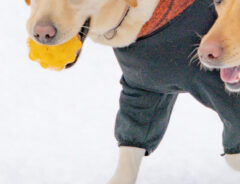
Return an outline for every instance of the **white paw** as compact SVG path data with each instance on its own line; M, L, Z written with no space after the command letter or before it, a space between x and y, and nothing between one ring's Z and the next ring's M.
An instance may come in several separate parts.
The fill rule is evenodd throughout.
M226 154L225 157L227 164L233 169L237 171L240 171L240 154L233 154L229 155L231 154Z
M110 180L107 184L135 184L135 181L128 181L124 180L117 178L119 179L114 178Z
M116 181L111 181L106 184L122 184Z

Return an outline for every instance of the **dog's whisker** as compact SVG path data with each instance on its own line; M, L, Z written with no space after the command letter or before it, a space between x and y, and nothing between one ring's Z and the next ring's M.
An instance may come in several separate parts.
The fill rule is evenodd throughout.
M191 62L190 60L190 64L197 63L199 63L200 62L198 58L193 59Z
M193 58L189 61L189 66L194 63L198 62L199 64L199 58L197 57Z
M191 63L193 63L197 61L198 59L199 61L198 53L196 51L198 50L198 47L194 49L194 50L189 57L191 57L190 62ZM195 51L197 53L194 54ZM192 54L192 58L191 56Z
M196 52L191 58L190 60L192 60L198 57L198 54Z
M201 71L207 71L211 69L208 68L199 61L198 64L199 67Z
M194 33L201 39L203 38L203 35L202 35L197 32Z
M197 51L199 47L197 47L194 49L193 50L189 55L188 58L190 58L194 53L195 52Z
M214 6L214 2L210 4L209 7L210 7Z
M81 31L79 33L85 36L87 36L87 34Z
M199 59L197 58L193 60L190 64L198 62L197 63L199 63ZM198 65L199 64L197 64L197 65Z
M200 46L200 43L195 43L197 44L194 44L191 46L198 47Z
M189 66L190 65L194 63L198 63L199 61L197 58L189 62Z
M198 63L199 66L200 64L200 69L201 71L206 69L205 68L201 63Z
M196 53L194 54L193 52L192 56L187 57L190 58L190 62L195 59L196 59L198 55Z
M88 28L89 29L91 27L87 26L81 26L84 28Z

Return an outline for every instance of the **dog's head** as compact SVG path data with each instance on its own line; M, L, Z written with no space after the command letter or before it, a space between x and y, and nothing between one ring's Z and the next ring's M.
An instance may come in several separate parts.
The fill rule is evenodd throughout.
M24 0L31 8L31 14L29 19L27 23L27 30L31 38L37 42L41 44L52 45L58 45L67 41L71 39L79 33L84 25L86 21L94 10L95 4L98 0Z
M99 8L108 2L108 0L25 0L26 3L31 6L31 14L29 19L27 23L27 29L29 36L37 42L41 44L52 45L57 45L65 42L69 40L78 34L84 25L87 19L97 12ZM121 0L133 7L137 6L137 0Z
M201 63L208 68L213 68L220 69L221 78L225 83L227 89L232 92L240 92L240 0L214 0L215 5L218 16L217 20L211 29L203 38L199 48L198 53Z

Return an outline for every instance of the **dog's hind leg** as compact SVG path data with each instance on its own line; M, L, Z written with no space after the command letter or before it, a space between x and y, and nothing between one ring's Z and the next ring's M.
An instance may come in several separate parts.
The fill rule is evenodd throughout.
M237 171L240 171L240 154L226 154L225 157L226 161L230 167Z
M108 184L135 184L137 177L141 161L145 153L145 150L143 149L132 147L120 147L120 153L118 165L115 173L113 177Z

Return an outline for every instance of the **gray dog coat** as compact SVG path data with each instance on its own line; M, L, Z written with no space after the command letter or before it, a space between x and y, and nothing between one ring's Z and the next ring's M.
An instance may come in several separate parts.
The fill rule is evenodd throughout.
M190 63L190 58L188 57L194 48L194 45L199 43L200 39L196 33L202 35L206 34L213 24L217 17L214 8L212 0L196 0L177 16L153 32L139 38L136 42L125 48L113 48L123 73L121 83L123 87L120 98L120 107L116 119L115 134L120 146L129 146L142 148L146 149L146 156L154 151L159 144L167 128L172 110L179 93L189 93L205 106L212 109L218 113L224 125L223 140L224 152L230 154L240 153L240 96L233 94L229 95L226 91L223 83L220 79L218 71L202 71L197 63Z

